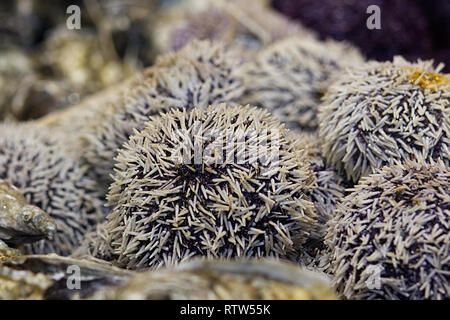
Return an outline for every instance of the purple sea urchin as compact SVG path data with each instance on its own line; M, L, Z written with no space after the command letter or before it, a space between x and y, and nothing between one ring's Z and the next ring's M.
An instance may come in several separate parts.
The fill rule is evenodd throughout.
M319 134L322 141L322 153L330 164L355 182L362 176L368 175L384 165L391 164L396 160L416 159L420 158L436 160L441 157L448 166L450 159L450 112L450 84L448 75L438 73L440 69L432 67L432 61L421 61L410 63L396 56L392 62L369 62L363 66L351 69L344 74L330 87L319 108L319 119L320 123Z
M171 108L184 108L189 109L194 106L204 108L213 103L226 102L230 103L236 100L242 93L243 89L237 73L241 63L240 57L233 51L227 50L223 44L206 41L193 41L178 52L167 54L159 57L154 67L147 69L141 77L137 77L127 85L118 101L114 102L89 123L82 135L85 147L83 156L87 163L91 165L101 179L109 181L113 166L113 160L118 150L135 129L140 130L149 116L158 114Z
M374 174L362 178L351 194L345 197L335 212L335 216L329 223L327 242L332 251L331 264L331 272L338 289L348 299L448 299L450 295L450 278L449 274L450 262L450 200L449 193L450 169L440 160L436 163L415 162L407 160L404 164L388 165Z
M251 104L267 108L290 128L311 131L317 129L317 108L323 91L334 74L351 65L362 63L363 59L357 50L348 44L336 42L332 40L321 42L311 37L292 37L277 42L261 50L252 61L243 68L243 84L245 88L245 92L240 101L244 104Z
M444 72L450 73L450 2L446 0L422 1L418 0L427 17L431 27L431 36L432 36L435 48L432 57L437 61L442 61L445 65Z
M190 111L174 109L160 117L152 117L143 130L130 138L118 155L113 182L108 195L109 205L113 207L107 218L104 228L107 232L99 235L92 252L96 252L98 257L113 260L118 266L136 269L149 268L178 263L196 255L227 258L243 256L284 256L295 249L308 237L316 218L313 205L306 195L314 186L314 177L308 166L304 153L296 148L286 129L265 111L254 108L221 104L204 109L195 108Z
M323 0L319 1L313 0L273 0L274 7L292 18L296 18L306 26L314 30L324 39L329 37L339 40L347 40L358 46L365 55L372 59L389 60L395 55L401 54L415 59L428 53L431 48L431 44L428 23L422 9L418 3L430 2L430 6L437 7L436 1L408 0ZM369 29L366 25L368 18L372 15L367 13L367 8L372 5L379 6L381 13L381 29Z
M22 191L27 201L45 211L56 221L57 229L53 241L43 240L27 246L27 250L36 253L46 253L55 252L61 254L69 254L73 248L77 247L83 238L85 232L90 229L90 223L97 223L102 213L102 204L95 188L95 182L88 177L85 169L61 153L57 145L53 143L53 139L45 133L43 129L30 124L24 125L0 124L0 178L11 183Z

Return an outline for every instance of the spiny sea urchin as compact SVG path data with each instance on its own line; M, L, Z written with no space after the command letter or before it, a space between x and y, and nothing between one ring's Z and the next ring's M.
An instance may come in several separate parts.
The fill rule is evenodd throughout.
M213 103L226 102L230 103L234 101L242 94L243 90L241 83L237 75L241 62L240 57L232 50L228 50L222 43L212 43L208 41L193 41L177 52L164 55L159 57L155 65L144 72L141 77L137 77L127 85L128 89L124 91L120 98L109 106L89 123L82 135L85 147L83 157L92 167L100 178L109 182L113 166L113 160L122 144L126 142L135 129L140 130L149 116L158 114L171 108L184 108L189 109L194 106L204 108Z
M316 183L314 187L308 194L315 207L315 211L317 215L317 222L311 231L309 238L290 259L297 261L300 265L305 266L310 269L325 271L329 265L328 256L328 251L324 243L324 237L326 233L326 224L333 216L333 211L335 210L337 202L345 196L345 184L344 180L336 171L332 166L326 165L325 158L321 155L319 140L317 134L293 132L292 138L295 142L298 150L305 150L310 167L314 174L316 179Z
M105 232L99 235L92 251L99 257L111 260L119 266L136 269L175 264L196 255L227 258L242 256L284 256L295 249L308 237L316 218L313 205L306 195L314 186L314 177L308 166L304 153L296 148L286 129L268 113L255 107L231 106L221 104L203 109L195 108L190 111L174 109L160 117L152 117L143 130L130 138L117 157L114 178L108 196L109 205L113 207L107 218L104 228Z
M338 201L345 195L345 185L344 180L336 171L333 167L326 164L325 159L322 155L320 149L320 140L316 134L304 133L293 134L293 137L300 150L305 150L310 164L310 168L314 173L317 183L317 187L313 188L310 194L311 201L314 203L316 212L318 216L318 225L321 230L324 227L328 220L332 218L334 210ZM323 236L325 231L324 230L319 233Z
M406 160L405 164L397 164L386 167L369 176L362 178L351 194L345 197L335 212L335 216L329 223L327 241L332 250L331 271L339 291L346 297L352 299L450 299L450 201L449 192L450 170L442 161L427 163L423 161L414 161Z
M321 42L311 37L292 37L277 42L261 50L252 61L243 68L243 84L246 91L239 101L244 104L251 104L267 108L290 128L312 131L318 127L317 117L317 108L323 91L334 74L348 66L361 63L363 59L359 52L349 44L329 40L325 42Z
M61 254L69 254L73 248L77 247L83 238L84 233L90 228L90 224L97 223L102 213L102 205L95 187L95 182L87 176L85 168L80 166L61 152L51 136L42 129L32 124L15 125L4 123L0 125L0 178L11 183L22 191L28 202L40 208L46 212L56 221L57 229L53 241L43 240L30 245L26 250L35 253L48 253L55 252Z
M322 141L322 152L329 164L335 166L341 173L345 172L347 179L357 182L361 176L368 175L384 165L391 164L396 160L402 160L418 158L435 159L442 158L448 166L450 159L450 81L448 75L438 73L440 68L434 68L431 61L408 62L400 57L395 57L393 62L369 62L363 66L349 70L330 87L319 108L319 134Z

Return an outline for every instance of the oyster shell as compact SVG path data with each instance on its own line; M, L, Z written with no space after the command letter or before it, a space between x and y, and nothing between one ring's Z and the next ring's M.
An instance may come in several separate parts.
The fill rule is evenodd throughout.
M56 229L56 224L50 216L42 210L35 206L29 204L19 190L9 183L0 179L0 239L9 245L13 244L16 245L33 242L45 238L52 239Z
M95 299L191 299L195 300L200 299L222 300L237 299L287 299L300 300L337 299L337 295L331 287L328 279L325 275L303 269L294 264L267 259L259 260L254 259L250 260L245 259L232 262L218 261L196 260L181 264L173 268L162 269L137 274L126 285L113 288L103 288L90 298Z
M23 271L28 273L23 275L26 281L29 274L31 280L41 274L44 278L43 283L48 284L43 290L41 294L41 299L59 299L82 298L90 296L104 286L115 286L124 284L130 279L133 274L132 272L117 268L101 261L75 259L68 257L59 256L55 254L50 254L46 255L33 255L12 257L1 265L0 268L6 267L8 272L19 271ZM79 286L69 286L70 283L75 284L73 280L78 281ZM2 285L1 271L0 273L0 289ZM23 280L22 278L17 280Z
M0 241L0 264L10 259L10 258L20 255L19 250L10 248L6 243L1 240Z
M31 272L23 270L15 270L0 264L0 300L24 299L31 300L42 299L45 290L50 286L51 282L46 276L40 273L35 274Z

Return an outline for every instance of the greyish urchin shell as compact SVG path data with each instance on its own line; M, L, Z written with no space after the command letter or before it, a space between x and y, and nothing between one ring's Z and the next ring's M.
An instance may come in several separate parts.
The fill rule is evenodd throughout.
M92 250L101 258L112 260L121 267L134 268L149 268L175 264L196 255L229 258L241 256L284 256L295 249L308 237L316 218L312 204L306 195L314 186L314 177L308 166L304 153L296 148L289 138L288 131L267 112L256 108L221 104L204 109L193 108L190 112L174 109L160 117L152 117L143 130L132 137L119 153L115 170L114 180L108 195L109 205L113 207L107 218L104 228Z
M98 299L110 299L125 300L129 299L148 300L156 299L183 300L275 300L279 299L286 300L333 300L338 298L329 280L325 275L305 270L293 264L269 259L240 259L236 261L208 261L196 259L172 268L162 269L140 273L133 278L125 285L118 287L101 289L91 298Z
M334 217L329 224L327 240L332 251L331 266L330 270L334 277L334 281L340 293L350 299L450 299L450 199L449 192L450 170L441 160L437 163L415 162L407 160L405 164L396 164L391 167L387 166L373 174L363 178L347 197L339 204Z
M316 213L318 217L316 228L311 233L310 237L297 253L295 259L299 264L308 267L306 268L325 271L329 267L328 255L328 251L324 243L324 237L326 233L326 224L332 217L337 204L345 195L345 185L343 179L332 166L326 165L325 160L320 151L320 143L317 134L305 133L293 133L293 137L299 149L306 151L310 167L314 174L316 179L316 185L309 194L311 200L314 204Z
M255 58L242 69L245 92L240 102L244 104L251 104L267 108L291 129L299 129L309 131L314 131L318 125L317 115L320 98L328 83L338 72L349 66L362 63L363 59L358 50L349 44L329 40L325 42L319 41L312 37L297 37L288 38L274 43L258 52Z
M85 232L90 229L90 225L97 223L103 214L102 203L96 190L96 183L87 176L85 168L80 166L64 154L56 143L43 128L30 124L15 125L2 123L0 127L0 178L7 181L17 187L23 194L27 201L43 210L53 218L57 226L57 231L53 240L43 240L27 246L27 251L35 253L47 253L56 252L62 254L69 254L82 240Z
M400 57L395 57L393 62L369 62L362 66L349 70L343 75L329 88L320 107L319 117L320 123L319 134L322 141L322 152L326 157L328 163L334 166L350 180L357 182L360 177L373 173L376 169L399 160L423 158L436 160L441 157L446 164L450 164L450 79L448 75L438 73L439 69L433 68L432 61L419 61L411 64Z
M234 101L242 94L243 90L241 83L236 75L241 64L240 56L234 51L228 50L223 44L206 41L193 41L177 52L164 55L159 57L155 65L145 71L128 84L128 89L123 92L120 99L112 103L90 121L82 135L85 147L83 154L84 159L102 179L109 183L114 163L113 160L122 144L126 142L135 129L142 129L149 116L155 115L173 108L184 108L188 109L194 106L204 108L213 103L226 102L230 103Z
M310 165L310 169L314 172L318 186L312 190L310 195L311 199L315 206L318 217L319 224L323 226L333 217L333 212L337 203L345 194L345 189L344 180L336 171L332 166L326 164L325 159L321 153L320 148L320 140L316 134L304 133L298 133L293 135L293 136L299 149L305 149Z

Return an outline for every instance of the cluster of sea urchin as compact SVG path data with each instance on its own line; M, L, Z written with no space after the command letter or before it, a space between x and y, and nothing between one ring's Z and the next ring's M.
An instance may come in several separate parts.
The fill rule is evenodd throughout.
M312 37L292 37L277 42L263 49L257 53L256 57L243 68L243 82L245 90L240 102L244 104L251 104L266 108L275 115L290 128L312 131L318 127L317 114L321 96L331 78L338 72L351 65L362 63L363 59L359 52L349 44L336 42L332 40L321 42Z
M369 176L362 178L351 194L345 197L335 212L335 216L329 223L327 241L332 251L331 264L331 271L338 289L347 299L450 299L450 200L448 186L450 170L442 161L427 163L423 161L408 161L404 163L386 167Z
M30 245L26 250L35 253L56 253L64 255L69 254L80 244L86 231L90 229L90 225L98 222L103 213L102 206L96 187L95 181L89 178L85 169L73 161L60 151L54 139L41 128L31 124L22 124L18 125L3 123L0 127L0 179L8 181L21 190L29 203L38 207L45 211L55 220L58 229L52 242L46 239Z
M435 159L442 158L447 165L450 163L450 115L449 111L450 101L450 81L448 75L438 73L439 69L433 68L432 61L420 61L411 64L400 57L395 57L393 62L370 62L361 67L353 68L340 77L329 89L319 109L319 134L322 141L322 153L327 158L327 162L346 174L347 178L357 182L359 178L374 172L374 170L397 160L403 161L409 159Z
M295 249L308 238L309 233L316 221L314 206L306 194L314 187L315 179L307 164L305 153L296 148L286 129L268 113L257 108L221 104L204 109L194 108L190 111L174 109L160 117L152 117L143 130L130 138L118 155L114 179L108 195L109 205L113 207L104 226L106 231L93 246L100 257L107 257L119 266L134 269L150 268L177 263L196 255L212 258L229 258L243 256L284 256Z
M171 108L184 108L189 109L194 106L204 108L211 104L222 102L232 103L242 94L243 89L237 74L242 61L235 51L227 49L223 44L206 41L192 41L182 49L174 53L170 53L159 57L155 65L142 73L141 77L136 77L129 83L119 99L107 107L89 122L82 135L85 147L84 158L101 179L109 181L113 166L113 160L116 155L117 151L135 130L142 129L149 116L156 115Z

